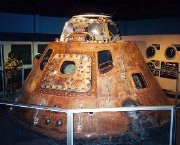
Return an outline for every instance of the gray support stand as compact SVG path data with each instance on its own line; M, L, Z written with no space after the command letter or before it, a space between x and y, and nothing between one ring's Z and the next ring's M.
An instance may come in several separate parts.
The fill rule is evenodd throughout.
M73 112L70 110L68 110L67 117L67 145L73 145Z
M175 99L175 104L176 106L178 102L178 98L179 88L179 71L177 69L176 76L176 97L175 95L176 99L175 97L176 101Z
M171 114L170 127L170 134L169 141L169 145L174 145L175 143L175 136L176 136L174 132L175 132L175 124L174 124L176 120L175 121L176 115L176 107L172 107L174 108L171 108Z

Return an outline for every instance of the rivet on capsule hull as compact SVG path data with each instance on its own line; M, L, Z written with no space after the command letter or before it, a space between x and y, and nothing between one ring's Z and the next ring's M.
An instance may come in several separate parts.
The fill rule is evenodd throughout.
M56 126L61 126L63 124L63 120L62 119L58 119L56 122Z
M46 117L45 120L46 125L49 125L51 123L51 119L48 117Z

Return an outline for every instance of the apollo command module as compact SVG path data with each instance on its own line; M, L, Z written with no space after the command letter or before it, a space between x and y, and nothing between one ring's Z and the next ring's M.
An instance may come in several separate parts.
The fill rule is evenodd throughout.
M137 46L132 43L121 39L117 25L112 21L110 16L102 15L86 14L88 15L78 15L71 18L65 25L59 40L49 43L43 54L39 57L35 58L33 68L26 80L21 90L18 101L22 103L37 105L41 105L66 109L82 109L105 108L123 107L144 106L160 106L167 105L168 101L158 83L154 78L146 64ZM168 121L168 114L157 111L138 111L126 113L120 112L93 113L95 112L83 113L74 115L74 138L91 138L105 136L117 136L125 134L133 128L132 119L141 120L146 128L154 128L159 127ZM28 110L18 109L17 118L27 126L32 129L48 136L59 139L66 137L67 121L67 117L65 113L60 113L38 110L26 109Z

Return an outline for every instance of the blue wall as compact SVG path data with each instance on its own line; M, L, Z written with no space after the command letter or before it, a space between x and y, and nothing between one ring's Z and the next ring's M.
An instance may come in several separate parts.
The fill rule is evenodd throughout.
M36 33L54 34L59 34L60 36L60 32L61 33L65 22L69 20L70 19L64 18L51 17L35 16L36 17L35 21L36 20L35 22L36 30L35 29Z
M38 34L36 38L41 37L39 34L46 35L54 34L59 35L62 31L65 22L69 20L68 18L48 17L37 15L28 15L16 14L0 13L0 36L1 40L3 39L5 35L3 34L17 34L17 32L19 37L20 35L18 34L27 34L25 35L32 34ZM150 35L155 34L153 35L162 34L180 34L180 17L172 17L170 18L166 18L147 20L126 21L122 21L118 22L119 28L120 26L121 35ZM33 36L33 37L36 35L30 35L30 37ZM10 36L7 36L7 40L8 38Z
M65 18L50 17L46 17L37 15L29 15L13 14L1 13L0 16L0 32L3 33L34 33L53 34L60 34L60 33L62 30L64 23L69 19Z
M33 33L33 16L31 15L26 15L10 14L6 14L2 13L1 15L0 13L0 32L4 32L9 33L13 32L16 33Z
M154 19L150 20L144 20L130 21L126 21L118 22L119 27L122 35L126 36L127 35L150 35L167 34L180 34L180 17L171 17L169 18Z

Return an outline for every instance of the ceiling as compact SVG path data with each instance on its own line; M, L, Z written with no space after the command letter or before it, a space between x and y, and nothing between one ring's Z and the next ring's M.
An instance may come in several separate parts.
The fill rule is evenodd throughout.
M1 0L0 3L0 13L8 13L31 14L35 14L44 16L63 17L71 17L74 15L88 13L101 13L108 14L112 15L114 20L131 20L146 19L150 19L168 17L180 16L180 2L177 1L179 0Z

